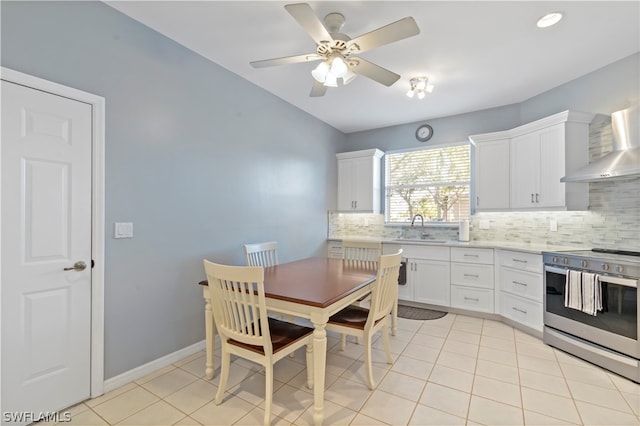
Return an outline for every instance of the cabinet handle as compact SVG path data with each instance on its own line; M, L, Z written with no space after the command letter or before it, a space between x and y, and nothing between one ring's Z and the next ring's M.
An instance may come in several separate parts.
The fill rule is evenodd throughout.
M354 203L354 208L358 209L357 208L357 200L355 200Z
M537 193L536 192L535 197L536 203L539 203L539 194Z
M525 286L526 288L527 284L528 283L524 283L516 281L512 281L513 284L515 284L523 286Z
M476 254L465 254L462 256L467 257L472 257L477 258L480 256Z
M534 203L534 195L535 194L531 193L531 203Z
M479 196L477 196L476 199L476 207L480 207Z
M479 278L479 275L471 274L464 274L465 277Z
M465 295L464 300L471 301L479 302L479 299L478 298L474 298L466 297Z
M511 308L516 311L526 315L528 313L526 312L528 311L524 310L514 307Z
M525 264L529 262L526 260L517 259L513 258L515 259L511 259L515 262L521 263L525 263Z

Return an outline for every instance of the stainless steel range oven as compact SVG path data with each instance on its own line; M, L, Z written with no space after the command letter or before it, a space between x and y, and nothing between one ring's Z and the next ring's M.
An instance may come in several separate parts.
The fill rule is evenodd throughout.
M594 250L543 253L545 294L544 301L544 321L543 342L570 353L640 383L640 317L637 312L640 301L638 286L640 275L640 253L635 252L601 249ZM576 271L580 273L594 274L599 278L601 291L602 308L594 315L575 308L566 307L565 295L568 271Z

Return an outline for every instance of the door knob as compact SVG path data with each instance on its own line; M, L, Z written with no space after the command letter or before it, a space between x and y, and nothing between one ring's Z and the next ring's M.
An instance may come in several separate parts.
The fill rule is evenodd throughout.
M72 270L81 271L85 269L86 269L87 264L83 261L78 261L71 267L64 268L64 271L68 271Z

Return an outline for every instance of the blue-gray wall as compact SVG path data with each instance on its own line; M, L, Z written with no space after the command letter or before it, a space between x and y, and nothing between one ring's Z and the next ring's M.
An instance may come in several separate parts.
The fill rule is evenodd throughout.
M402 125L347 134L347 150L369 149L375 147L385 151L467 141L469 135L506 130L567 109L608 115L617 110L626 108L640 102L640 52L593 72L519 103L460 115L430 119ZM414 136L417 126L425 122L434 127L434 135L428 143L419 143Z
M344 151L344 135L340 132L144 26L99 2L1 2L1 65L22 72L106 97L106 187L105 378L110 378L204 339L203 302L198 282L204 278L202 258L237 264L243 264L242 243L278 239L281 262L324 253L328 210L335 207L335 152ZM113 240L114 221L134 222L134 239Z

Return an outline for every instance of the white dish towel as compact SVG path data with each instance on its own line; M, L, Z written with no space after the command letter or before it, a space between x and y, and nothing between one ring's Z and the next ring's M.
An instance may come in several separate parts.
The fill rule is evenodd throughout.
M565 307L581 311L593 316L597 315L598 310L602 310L602 287L598 274L569 270L567 272L565 287Z
M583 302L582 311L590 315L596 316L598 310L602 310L602 293L600 280L598 274L582 272L582 282Z
M568 270L566 275L565 292L565 298L564 303L565 307L578 310L582 310L582 274L580 271Z

